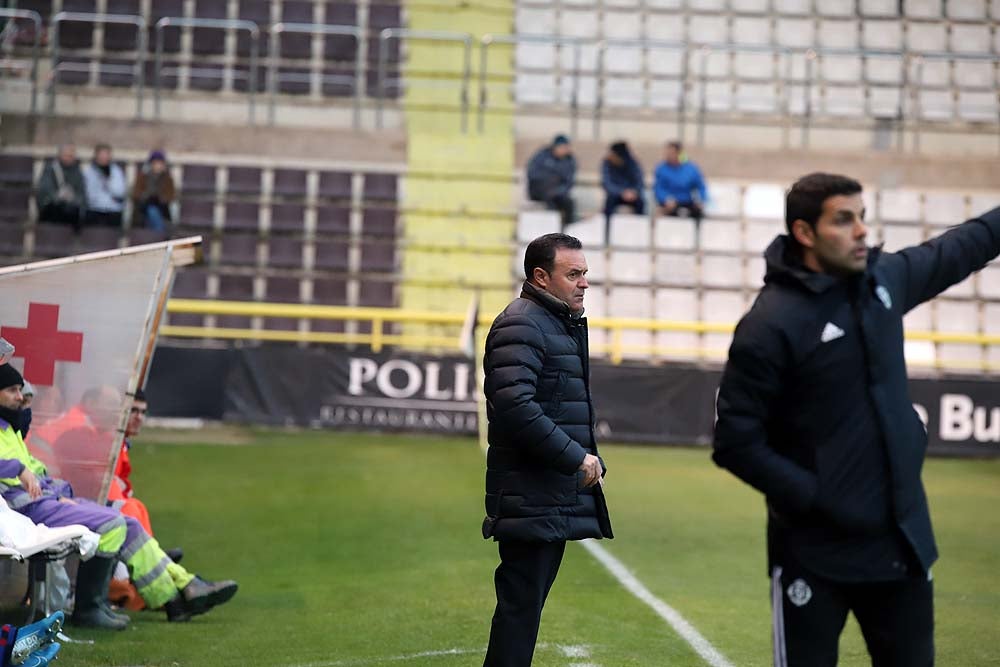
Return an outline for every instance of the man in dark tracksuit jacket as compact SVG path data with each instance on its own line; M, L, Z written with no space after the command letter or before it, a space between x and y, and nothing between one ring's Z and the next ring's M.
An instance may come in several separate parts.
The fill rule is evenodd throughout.
M719 393L713 460L765 494L768 511L768 553L772 582L775 666L836 666L839 637L849 611L858 619L874 666L923 667L934 664L931 566L938 556L921 476L927 435L908 394L902 319L905 313L977 271L1000 253L1000 209L993 210L919 246L892 253L867 248L861 186L850 178L814 173L799 180L788 193L785 209L789 235L778 237L766 251L767 269L764 288L736 330Z
M582 318L587 266L579 240L563 234L547 234L530 243L524 256L526 280L521 294L495 320L488 335L484 362L489 444L487 459L484 537L498 540L501 563L495 572L496 600L485 667L527 667L531 664L542 609L561 562L567 540L613 537L602 487L604 467L597 452L589 377L589 360L586 318Z

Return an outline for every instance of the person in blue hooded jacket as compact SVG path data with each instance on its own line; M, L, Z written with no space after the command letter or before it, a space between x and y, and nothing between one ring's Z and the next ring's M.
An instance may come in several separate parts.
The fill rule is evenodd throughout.
M698 166L684 155L682 143L675 141L667 142L664 159L656 168L654 175L654 195L661 213L666 216L677 216L685 214L699 222L703 216L703 207L708 198L707 188L702 174Z

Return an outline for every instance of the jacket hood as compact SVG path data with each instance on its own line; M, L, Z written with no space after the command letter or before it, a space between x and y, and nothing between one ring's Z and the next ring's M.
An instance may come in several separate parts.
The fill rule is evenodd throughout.
M567 303L551 294L527 280L525 280L522 287L521 298L526 298L537 303L559 317L575 320L580 319L583 315L584 311L582 310L578 313L573 313Z
M829 289L841 280L837 277L829 274L817 273L807 268L794 254L788 236L784 234L776 237L765 251L764 256L766 261L765 284L773 283L800 286L814 293L821 293ZM881 246L870 247L867 262L866 275L881 254Z

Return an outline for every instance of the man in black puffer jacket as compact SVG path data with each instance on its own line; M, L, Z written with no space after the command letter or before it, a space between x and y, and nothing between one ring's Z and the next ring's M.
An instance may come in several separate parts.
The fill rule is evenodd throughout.
M559 567L567 540L613 537L602 487L605 468L597 452L589 378L587 323L582 316L587 267L579 239L562 234L548 234L532 241L525 252L525 281L522 293L495 319L486 342L485 387L489 425L486 483L486 514L482 535L498 540L501 562L495 573L497 604L492 624L485 667L530 667L542 609Z
M839 636L850 611L858 619L874 664L883 667L928 667L933 664L933 593L929 569L938 556L920 473L928 440L908 393L903 341L903 315L957 283L1000 254L1000 209L995 209L918 246L890 254L867 248L861 184L840 175L810 174L793 185L786 198L787 235L779 236L766 251L765 287L736 330L719 393L714 460L763 493L768 507L768 554L772 585L774 666L835 667Z

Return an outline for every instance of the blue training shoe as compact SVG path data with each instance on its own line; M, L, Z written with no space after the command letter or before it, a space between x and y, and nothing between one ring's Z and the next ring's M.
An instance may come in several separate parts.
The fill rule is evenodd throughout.
M47 664L47 661L43 663L29 663L29 657L52 643L63 627L65 618L62 611L58 611L33 624L16 629L11 657L11 665L34 664Z
M59 643L51 643L40 650L30 654L25 662L21 663L21 667L46 667L56 656L62 647Z

